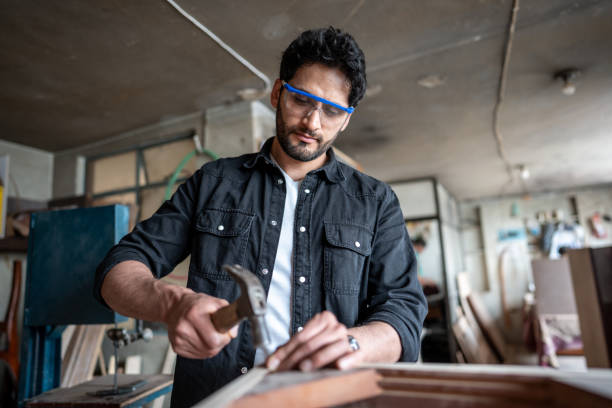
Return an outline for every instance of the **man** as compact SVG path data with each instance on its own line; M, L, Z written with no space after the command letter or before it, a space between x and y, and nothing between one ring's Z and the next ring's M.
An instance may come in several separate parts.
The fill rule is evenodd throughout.
M303 32L283 54L279 76L272 89L271 102L276 111L276 137L269 139L259 153L218 160L203 166L149 219L141 223L111 251L97 270L97 296L120 314L167 324L170 342L178 355L172 401L174 407L194 404L256 364L264 363L272 370L298 369L306 371L328 366L346 369L363 362L415 361L419 354L419 333L426 310L425 299L417 280L415 258L396 197L388 186L337 161L330 147L340 132L347 127L353 110L365 93L365 58L352 36L331 28ZM215 331L209 315L238 297L239 288L221 268L222 264L240 264L256 273L268 293L267 322L277 349L268 359L253 347L248 321L226 334ZM187 288L168 285L156 279L167 274L190 253L191 261Z

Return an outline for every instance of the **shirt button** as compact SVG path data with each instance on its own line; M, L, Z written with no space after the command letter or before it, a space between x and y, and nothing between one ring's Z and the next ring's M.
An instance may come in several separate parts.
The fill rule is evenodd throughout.
M283 180L282 179L278 179L277 182L279 185L283 184Z
M306 282L306 278L304 276L300 276L299 278L299 282L301 283L305 283Z
M263 270L261 271L263 275L267 275L269 272L270 271L266 268L263 268L265 269L261 269Z
M359 241L356 241L355 244L355 245L358 249L361 245Z
M301 332L303 329L302 325L301 327L300 325L297 329L297 332Z
M305 194L309 194L310 192L310 190L308 189L306 189L304 190Z
M216 228L220 231L223 231L224 230L224 226L222 225L220 225Z
M276 220L272 220L271 223L272 226L277 226L277 221Z
M299 229L300 232L305 232L306 230L307 229L303 226L302 225Z
M240 371L241 371L242 374L246 374L248 372L248 368L246 367L242 367Z

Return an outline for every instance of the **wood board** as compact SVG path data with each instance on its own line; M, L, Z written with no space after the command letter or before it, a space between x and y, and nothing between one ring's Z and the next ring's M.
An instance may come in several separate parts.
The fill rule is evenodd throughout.
M612 248L606 248L590 249L589 248L568 251L569 255L572 280L575 293L576 306L578 311L584 352L588 367L599 367L612 368ZM602 282L604 276L608 281L608 285ZM603 262L598 257L608 258ZM597 263L605 263L598 268ZM601 296L604 291L605 296Z
M229 405L218 406L265 408L285 406L313 407L341 405L345 407L404 407L408 406L447 407L538 407L542 406L559 407L585 406L599 408L612 406L612 372L601 370L584 373L570 373L535 367L484 365L401 364L386 364L364 365L362 369L344 372L327 370L310 373L293 372L272 374L253 385ZM231 384L222 390L230 390Z
M107 325L78 325L75 328L66 351L62 364L62 372L61 387L70 387L92 379L95 368L106 329Z
M501 332L490 315L481 297L476 293L470 293L467 297L467 302L478 324L482 331L485 338L488 342L492 350L496 355L500 362L508 362L507 345Z

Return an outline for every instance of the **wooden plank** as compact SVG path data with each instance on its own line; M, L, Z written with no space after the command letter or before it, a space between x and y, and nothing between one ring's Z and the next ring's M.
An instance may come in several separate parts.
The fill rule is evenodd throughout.
M573 286L575 291L575 298L580 322L581 334L584 352L588 367L593 367L608 368L612 367L612 357L608 351L604 331L604 321L600 307L595 274L591 256L591 249L568 250L570 261L571 273Z
M262 381L269 371L262 367L257 367L252 369L245 375L238 378L229 384L194 406L194 408L219 408L228 406L248 392L260 382Z
M334 370L326 370L309 373L294 372L276 373L266 376L254 386L237 386L233 383L221 390L229 400L233 391L237 390L245 394L228 406L232 408L286 406L313 407L343 405L361 407L392 407L425 406L429 408L446 407L477 407L494 406L498 408L538 407L542 406L559 407L585 406L598 408L612 406L612 372L601 370L582 373L570 373L538 367L529 367L489 365L471 365L415 364L399 363L395 364L374 364L364 365L362 370L345 372ZM239 378L236 382L243 382L248 375ZM227 406L222 404L205 406Z
M74 408L85 407L95 407L118 408L126 407L172 385L172 376L168 375L130 375L120 374L118 377L118 383L120 386L132 383L136 381L145 380L147 384L133 392L122 395L115 396L97 397L88 395L89 392L95 392L100 390L112 388L113 382L113 376L97 377L90 381L68 388L58 388L42 394L31 399L26 402L26 407L70 407Z
M20 359L19 354L20 340L18 330L19 323L18 320L18 311L20 303L20 297L22 285L22 260L13 260L13 273L10 296L4 317L4 321L0 322L0 335L4 335L6 340L5 348L0 351L0 358L8 363L15 378L19 378L20 366Z
M172 374L174 370L175 365L177 356L172 347L169 343L166 354L161 370L161 374ZM166 396L165 395L153 401L152 408L162 408L165 402Z
M17 252L22 253L26 253L28 246L28 238L16 237L9 237L0 239L0 254L5 252L10 253Z
M494 355L481 332L480 329L474 330L473 326L475 322L471 326L466 317L458 310L458 316L456 321L453 325L453 332L461 349L464 354L467 363L478 364L489 364L500 363Z
M363 369L358 369L349 371L329 370L322 370L310 373L288 372L270 374L246 395L230 405L231 408L268 408L272 406L286 407L297 406L306 408L311 407L320 407L345 404L373 397L381 393L381 388L377 385L381 377L375 370Z
M490 380L483 376L476 379L472 378L458 379L409 377L411 378L383 376L379 384L385 392L391 390L409 392L425 392L475 396L484 396L491 398L538 401L543 404L551 400L550 392L547 379L534 380L528 381Z
M132 355L126 357L125 370L124 369L125 374L141 374L142 360L142 356L138 355Z
M468 298L472 293L467 273L463 272L457 274L456 279L460 305L461 309L457 313L457 320L454 325L453 330L455 336L462 336L461 342L458 338L459 345L463 341L463 346L468 348L468 350L462 349L467 363L487 363L491 364L503 362L503 357L505 356L505 346L502 346L504 353L495 353L495 346L490 343L471 307ZM462 315L464 319L460 321ZM504 338L500 337L502 342Z
M62 374L61 387L70 387L83 382L90 380L93 376L104 334L106 330L106 325L80 325L76 327L67 350L62 366Z
M612 373L604 370L581 373L564 372L537 367L530 367L482 365L478 366L434 365L383 364L370 366L376 368L383 377L380 383L383 393L376 406L393 406L392 401L398 406L415 406L422 404L429 407L466 406L488 406L502 407L551 406L556 407L593 406L597 407L612 406ZM394 400L384 398L393 394ZM400 400L404 405L397 405ZM570 387L558 386L564 384Z
M467 302L472 313L485 338L498 358L499 362L504 362L508 361L507 350L507 346L505 341L501 332L490 315L480 296L476 293L470 293L467 297Z
M61 357L63 361L65 359L68 348L70 346L71 340L76 328L76 325L69 325L68 324L62 333L61 350Z
M102 352L101 351L98 355L98 363L100 367L100 371L102 376L104 376L108 375L107 369L106 367L106 363Z

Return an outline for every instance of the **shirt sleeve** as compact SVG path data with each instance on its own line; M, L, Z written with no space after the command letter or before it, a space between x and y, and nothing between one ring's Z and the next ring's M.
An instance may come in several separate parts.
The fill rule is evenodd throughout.
M170 273L178 263L185 259L189 253L192 239L192 222L202 176L200 170L179 187L177 191L169 200L164 202L152 217L137 224L134 229L111 248L96 270L94 285L94 297L104 305L108 307L101 295L101 288L104 280L109 271L120 262L132 260L141 262L147 266L156 278L160 278Z
M417 276L417 264L414 250L408 235L397 197L391 189L387 186L387 194L383 200L374 240L370 262L370 272L368 278L368 314L364 322L381 321L391 325L397 332L401 340L402 350L400 361L410 362L417 360L420 349L420 336L424 319L427 312L427 303Z

